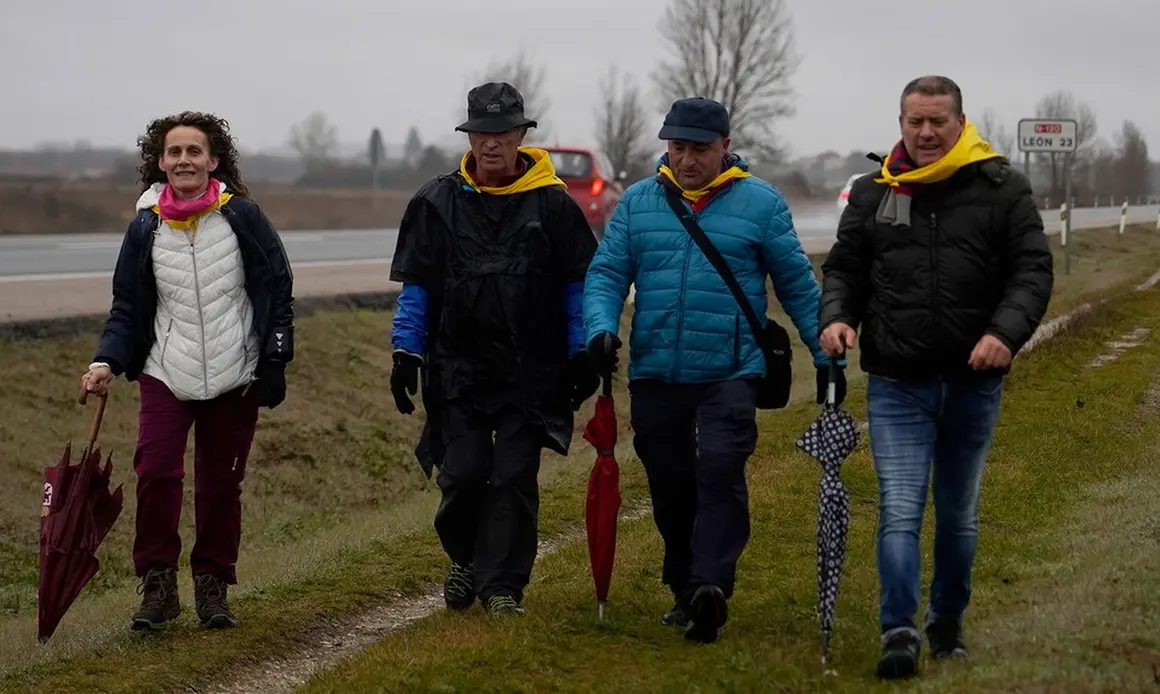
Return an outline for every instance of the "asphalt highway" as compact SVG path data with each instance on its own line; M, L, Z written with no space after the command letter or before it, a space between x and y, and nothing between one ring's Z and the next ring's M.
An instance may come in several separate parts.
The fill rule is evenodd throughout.
M64 236L0 236L0 323L107 313L111 299L111 277L121 241L120 235L81 234ZM389 265L397 233L392 229L349 231L301 231L282 234L295 271L295 297L323 297L356 293L391 291L398 288L389 281ZM821 206L795 215L795 225L807 253L825 253L832 244L838 215L833 206ZM1119 208L1091 208L1076 210L1075 230L1114 226L1119 222ZM1128 222L1154 224L1159 210L1154 206L1129 209ZM1058 211L1044 212L1045 225L1049 233L1059 233Z
M0 236L0 283L85 278L108 277L114 268L121 240L121 235L97 234ZM390 261L398 231L394 229L368 230L300 231L282 233L285 246L295 268L353 266ZM809 252L824 251L833 240L838 216L836 208L831 211L813 212L795 216L795 225L799 236ZM1077 208L1073 225L1075 230L1112 226L1119 223L1120 207ZM1128 223L1156 222L1160 206L1140 206L1129 208ZM1048 232L1058 232L1060 227L1058 211L1042 212Z

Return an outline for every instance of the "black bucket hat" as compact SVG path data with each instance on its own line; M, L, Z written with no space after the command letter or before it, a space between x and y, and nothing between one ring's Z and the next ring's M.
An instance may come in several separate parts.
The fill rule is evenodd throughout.
M469 133L473 132L494 134L506 132L522 127L537 127L537 122L526 117L524 113L524 99L516 88L505 82L489 82L471 89L467 97L467 108L468 120L456 127L456 131Z

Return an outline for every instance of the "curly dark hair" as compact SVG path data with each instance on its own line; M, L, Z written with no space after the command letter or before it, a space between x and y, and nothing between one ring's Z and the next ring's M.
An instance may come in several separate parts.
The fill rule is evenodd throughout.
M205 134L209 143L210 154L219 158L218 168L211 175L224 183L230 192L248 198L250 192L242 180L239 169L239 154L234 138L230 135L228 121L208 113L186 111L152 121L137 141L143 162L137 167L143 192L153 184L167 181L166 174L160 169L159 162L164 150L165 137L174 127L185 126L196 128Z

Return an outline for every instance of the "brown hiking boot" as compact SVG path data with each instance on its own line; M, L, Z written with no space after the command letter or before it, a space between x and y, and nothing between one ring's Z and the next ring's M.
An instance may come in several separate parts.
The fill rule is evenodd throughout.
M164 627L165 623L178 617L181 610L177 586L176 569L169 567L151 569L145 574L137 592L143 596L140 608L132 617L132 629L138 631L147 631L158 630Z
M225 581L211 574L202 574L194 577L196 609L202 628L209 629L223 629L235 627L238 622L228 607L227 598L227 591L228 587Z

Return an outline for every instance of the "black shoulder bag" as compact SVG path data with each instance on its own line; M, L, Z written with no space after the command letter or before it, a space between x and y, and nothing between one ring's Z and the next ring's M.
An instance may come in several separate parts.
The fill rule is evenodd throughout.
M740 285L725 260L700 227L682 201L679 193L666 185L665 189L667 202L697 245L729 289L749 324L766 361L766 375L758 380L757 409L782 409L788 404L792 379L792 352L788 332L774 320L767 316L764 327Z

